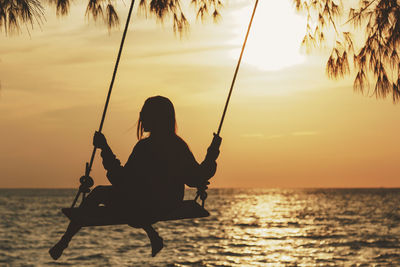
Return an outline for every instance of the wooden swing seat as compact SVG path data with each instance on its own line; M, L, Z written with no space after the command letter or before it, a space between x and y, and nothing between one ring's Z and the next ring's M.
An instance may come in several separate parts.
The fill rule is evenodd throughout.
M88 209L76 208L63 208L62 211L70 220L80 224L82 227L93 226L102 226L111 225L128 224L133 227L137 227L135 221L135 214L122 213L103 206ZM155 222L159 221L163 221L187 219L208 217L211 214L194 200L184 200L179 207L167 215L156 218Z

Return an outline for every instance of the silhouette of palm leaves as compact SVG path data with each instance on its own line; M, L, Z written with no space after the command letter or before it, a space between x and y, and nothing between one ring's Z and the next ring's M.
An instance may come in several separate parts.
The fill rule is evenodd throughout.
M17 33L21 31L21 27L24 26L28 27L29 25L33 28L34 23L41 24L44 18L43 8L41 4L38 0L0 0L0 31L4 30L5 34L13 33ZM27 29L29 33L29 28L27 28Z
M396 0L360 0L356 8L349 7L344 10L341 0L294 0L297 10L307 12L307 28L303 43L306 47L322 46L326 39L326 34L330 31L334 32L334 45L326 66L326 74L332 78L339 78L350 73L349 59L353 58L353 67L356 73L353 86L354 90L371 94L379 98L384 98L391 94L394 103L400 102L400 62L399 58L400 40L400 3ZM355 48L355 40L360 39L361 33L365 34L360 46ZM340 23L342 18L347 15L347 19L344 23ZM371 91L370 83L371 79L375 85Z
M174 31L181 33L186 30L189 24L187 19L181 7L181 0L140 0L139 5L141 11L148 15L154 15L158 20L162 22L167 18L172 18L173 26ZM96 20L100 19L103 20L110 29L118 25L119 21L118 15L115 9L113 0L89 0L89 2L86 11L86 15ZM217 21L220 15L219 10L223 3L219 0L191 0L191 4L195 7L197 13L197 17L203 18L209 15L213 17ZM54 0L57 1L70 1L68 0Z
M40 25L44 19L43 6L39 0L0 0L0 30L4 30L6 33L20 32L21 26L30 24L32 26L36 23ZM189 25L186 17L181 7L181 0L139 0L140 10L147 15L154 15L158 20L162 22L167 18L171 18L173 23L173 28L175 32L183 33ZM116 0L88 0L88 4L86 10L86 16L95 21L101 20L106 24L109 29L118 26L120 22L118 14L115 8ZM220 16L219 9L222 5L221 0L189 0L196 11L198 17L202 19L207 16L211 16L217 21ZM59 16L64 16L69 14L70 6L70 0L48 0L48 2L56 7L56 14Z

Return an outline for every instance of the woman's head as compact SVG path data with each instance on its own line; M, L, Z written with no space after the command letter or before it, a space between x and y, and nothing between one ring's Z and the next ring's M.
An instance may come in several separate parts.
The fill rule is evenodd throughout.
M176 127L175 112L174 107L172 103L168 98L161 96L155 96L147 99L144 104L140 112L137 129L137 135L138 139L142 138L144 132L149 132L152 134L171 134L176 132Z

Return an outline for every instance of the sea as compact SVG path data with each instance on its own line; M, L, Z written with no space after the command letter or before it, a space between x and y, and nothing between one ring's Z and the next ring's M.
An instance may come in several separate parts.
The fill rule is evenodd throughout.
M156 257L152 258L150 244L143 230L132 228L126 225L94 227L83 228L72 241L60 259L55 261L50 258L48 250L60 238L68 224L68 219L60 212L61 208L70 206L76 192L72 189L0 189L0 266L400 266L400 189L380 189L208 189L209 195L206 201L206 209L212 214L206 218L159 222L153 226L164 239L165 247ZM186 190L186 199L193 198L195 191Z

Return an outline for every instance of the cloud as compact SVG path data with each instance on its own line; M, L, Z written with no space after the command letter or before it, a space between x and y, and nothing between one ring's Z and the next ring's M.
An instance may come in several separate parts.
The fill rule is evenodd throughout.
M246 138L264 138L264 134L260 133L244 133L246 134L241 134L241 137Z
M317 135L320 133L316 131L300 131L298 132L294 132L290 134L293 136L308 136Z
M162 57L161 56L179 55L186 54L198 53L210 51L226 50L234 48L238 48L240 46L230 45L216 45L214 46L208 46L192 48L182 49L167 50L159 52L153 52L141 53L140 55L136 55L137 58Z
M75 65L100 63L103 62L108 63L109 61L110 60L106 57L108 56L103 56L99 53L96 55L98 56L81 54L77 55L73 53L69 54L67 53L65 54L60 54L56 57L52 59L53 66L54 65L59 65L63 66L68 65Z
M246 133L239 135L243 138L257 138L274 139L292 136L311 136L320 134L319 132L315 131L299 131L297 132L293 132L290 134L279 134L267 135L267 136L261 133Z
M4 55L15 54L20 54L31 53L35 52L39 50L48 43L44 42L41 44L32 44L28 46L24 45L15 45L12 41L8 43L13 43L11 44L7 44L1 47L0 48L0 54ZM0 62L2 62L1 60L0 58Z
M270 135L265 138L270 139L272 139L281 138L285 136L281 134L276 134L274 135Z

